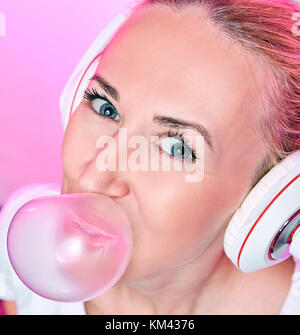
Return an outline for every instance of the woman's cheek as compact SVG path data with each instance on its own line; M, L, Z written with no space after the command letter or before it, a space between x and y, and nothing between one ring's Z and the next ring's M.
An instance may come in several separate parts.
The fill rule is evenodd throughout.
M97 138L96 134L100 132L96 132L91 122L87 122L86 118L82 110L76 110L70 119L66 130L63 142L62 151L62 162L64 174L73 178L78 179L85 167L96 159L97 147L96 148Z
M66 177L70 177L74 178L79 172L79 168L81 159L80 157L81 151L82 151L80 147L81 145L79 140L77 140L75 134L72 135L72 137L70 136L71 132L69 134L68 131L65 135L62 150L62 164L65 178Z

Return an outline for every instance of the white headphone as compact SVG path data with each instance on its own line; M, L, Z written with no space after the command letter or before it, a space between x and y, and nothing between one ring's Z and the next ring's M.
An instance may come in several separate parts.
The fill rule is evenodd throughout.
M236 266L244 272L253 272L281 262L292 255L300 260L300 212L300 150L290 155L269 171L255 186L247 196L240 207L233 216L227 228L224 239L224 249L226 254L232 262ZM121 13L104 29L82 58L66 85L61 95L60 102L60 107L62 114L63 127L66 128L69 118L81 101L88 82L95 72L104 49L118 29L128 19L126 14Z
M62 115L62 121L64 129L65 130L70 116L76 109L80 103L89 81L95 72L98 64L101 57L101 53L112 38L121 25L126 21L128 14L120 13L112 21L100 34L92 44L79 62L64 88L61 95L59 104Z

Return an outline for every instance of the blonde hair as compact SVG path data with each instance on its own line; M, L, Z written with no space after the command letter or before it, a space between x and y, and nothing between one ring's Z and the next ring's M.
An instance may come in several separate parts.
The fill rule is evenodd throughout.
M157 5L170 7L175 10L179 10L191 6L197 7L205 10L209 19L220 32L237 42L244 48L256 56L262 62L264 74L260 96L257 100L257 106L259 111L258 128L269 149L267 157L263 157L260 166L255 172L253 180L253 185L273 166L292 152L300 149L300 31L298 36L292 31L296 23L293 14L299 12L300 18L300 5L295 2L284 0L143 0L135 1L131 9L132 13L141 8L151 5Z

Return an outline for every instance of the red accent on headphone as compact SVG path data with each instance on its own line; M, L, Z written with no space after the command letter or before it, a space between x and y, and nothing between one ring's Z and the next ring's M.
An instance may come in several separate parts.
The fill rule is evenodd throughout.
M246 243L251 234L255 227L262 217L270 207L281 194L294 182L300 177L300 174L299 174L294 178L278 193L267 206L264 210L260 215L251 228L246 237L245 240L244 240L238 255L238 259L237 264L239 268L239 265L241 254Z

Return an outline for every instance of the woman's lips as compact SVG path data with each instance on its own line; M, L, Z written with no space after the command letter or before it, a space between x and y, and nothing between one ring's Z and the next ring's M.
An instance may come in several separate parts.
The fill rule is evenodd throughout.
M83 220L78 217L73 215L72 219L71 220L68 225L71 230L74 231L78 232L90 237L91 238L99 239L107 242L112 241L116 238L113 234L109 233L98 225L98 224L103 226L105 227L109 226L109 223L105 220L101 218L96 218L97 224L92 224L87 221Z
M74 219L74 222L79 228L82 231L86 234L91 236L100 237L107 238L105 239L112 240L113 238L113 237L107 233L107 232L100 228L94 225L92 225L86 222L83 223L77 220L75 221ZM102 219L101 221L103 221ZM99 220L100 222L100 219Z

